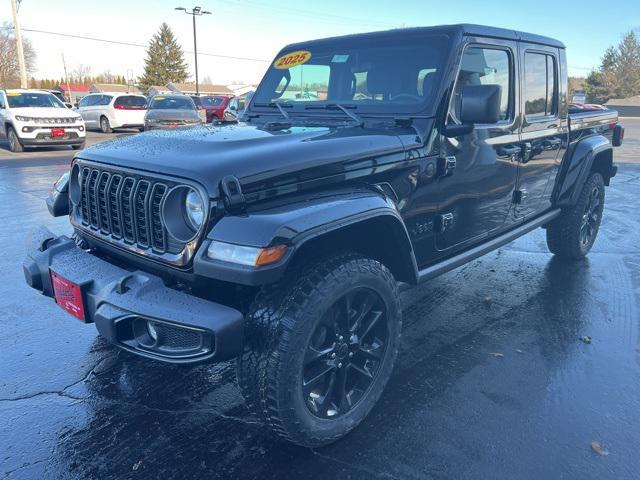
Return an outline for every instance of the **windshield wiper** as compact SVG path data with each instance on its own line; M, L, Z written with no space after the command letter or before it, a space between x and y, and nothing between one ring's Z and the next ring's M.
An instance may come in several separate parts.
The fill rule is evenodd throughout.
M278 109L282 115L286 120L290 120L290 116L289 115L284 109L282 105L278 102L270 102L268 103L255 103L254 105L257 107L261 107L278 108ZM291 108L291 105L287 105L288 108Z
M328 104L314 105L309 105L304 108L309 109L317 109L336 110L340 110L348 116L357 123L357 126L364 127L364 119L355 113L348 110L348 108L354 109L358 108L356 106L351 104L347 105L343 105L338 103L326 103Z

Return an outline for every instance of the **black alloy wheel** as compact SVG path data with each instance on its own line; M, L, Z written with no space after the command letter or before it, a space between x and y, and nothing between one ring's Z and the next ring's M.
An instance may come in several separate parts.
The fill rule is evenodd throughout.
M303 396L311 413L320 418L334 418L350 411L369 390L378 372L381 361L386 351L389 334L386 311L382 300L375 291L365 288L356 288L337 300L333 306L323 317L311 336L303 362L302 379Z
M580 229L580 241L583 248L587 248L591 245L598 230L600 220L601 208L600 210L601 198L600 185L595 185L591 190L583 214Z

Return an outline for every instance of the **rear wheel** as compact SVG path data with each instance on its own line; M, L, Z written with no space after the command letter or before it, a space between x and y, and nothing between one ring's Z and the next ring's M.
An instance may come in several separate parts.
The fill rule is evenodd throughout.
M7 137L9 143L9 147L12 152L19 153L24 151L24 148L17 135L13 127L8 127Z
M102 133L103 133L107 134L112 133L112 129L110 125L110 123L107 117L103 116L102 116L100 120L100 126Z
M336 255L278 284L266 287L259 293L247 317L246 351L238 360L238 379L249 408L278 434L299 445L314 447L331 443L347 434L363 420L378 400L390 376L397 353L401 328L401 312L396 281L388 269L376 261L354 255Z
M546 233L547 244L550 251L560 257L574 259L578 259L586 256L594 244L601 222L605 198L605 187L603 178L600 173L592 173L586 181L576 204L565 211L548 225Z

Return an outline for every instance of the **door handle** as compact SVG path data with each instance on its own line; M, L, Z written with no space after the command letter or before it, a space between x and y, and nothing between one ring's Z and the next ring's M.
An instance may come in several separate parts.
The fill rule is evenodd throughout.
M512 161L517 160L522 150L522 148L518 146L514 145L509 145L498 148L497 152L498 156L502 158L506 158Z
M559 148L562 142L563 141L559 138L552 138L548 139L545 139L543 143L544 148L548 150L555 150Z
M438 170L439 176L443 177L448 176L452 174L456 167L456 156L447 156L445 157L441 157L439 160Z

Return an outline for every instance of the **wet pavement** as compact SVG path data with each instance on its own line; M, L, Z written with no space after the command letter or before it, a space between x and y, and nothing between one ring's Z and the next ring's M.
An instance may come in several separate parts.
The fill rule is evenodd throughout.
M346 438L326 448L311 450L293 446L273 437L249 416L235 383L233 363L193 368L175 367L142 360L113 348L97 337L94 327L81 324L24 284L21 269L26 235L35 225L44 224L59 234L70 231L66 219L51 219L42 200L53 182L68 166L69 156L30 155L20 158L3 155L0 161L0 273L0 478L23 479L195 478L317 479L357 478L458 479L638 479L640 470L640 353L639 338L640 302L640 164L623 163L607 194L604 222L593 251L586 260L573 263L558 262L547 252L542 229L482 258L403 294L405 325L397 367L380 402L363 424ZM627 130L627 144L618 159L640 159L640 123ZM599 455L591 449L591 441L600 441L609 455Z

